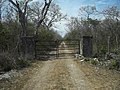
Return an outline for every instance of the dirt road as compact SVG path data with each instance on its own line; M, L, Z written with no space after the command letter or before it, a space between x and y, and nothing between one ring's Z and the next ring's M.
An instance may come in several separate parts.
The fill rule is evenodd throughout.
M103 68L101 68L94 66L87 62L80 62L80 60L74 60L73 56L66 54L62 54L60 58L58 59L53 59L46 61L37 61L32 64L31 67L26 68L15 73L14 72L11 78L5 79L0 80L0 90L120 90L120 72L110 70ZM72 51L67 49L67 47L63 42L63 47L61 47L60 53L65 53L72 52Z
M62 56L69 59L67 59L61 58L53 60L44 61L44 65L37 68L37 69L33 75L30 75L31 77L20 90L120 90L119 85L120 87L120 74L114 73L116 72L112 73L103 69L96 70L95 68L90 66L85 63L80 63L78 59L78 61L73 60L75 59L68 55L64 55ZM68 47L63 42L62 48L64 47L64 49L61 50L63 51L59 51L62 53L66 53L71 52L65 48Z
M38 69L37 71L26 84L22 89L23 90L94 90L94 89L89 81L88 81L83 72L82 72L74 61L74 59L55 59L57 60L47 61L46 61L43 67ZM63 52L69 52L69 51L65 49L66 50L60 51ZM68 56L63 56L66 57L70 57ZM65 45L64 47L66 47Z
M87 79L82 71L78 68L76 64L72 59L65 60L61 60L57 59L59 60L50 61L46 61L44 66L41 70L41 67L34 75L26 84L23 88L22 90L94 90L89 81L87 81Z

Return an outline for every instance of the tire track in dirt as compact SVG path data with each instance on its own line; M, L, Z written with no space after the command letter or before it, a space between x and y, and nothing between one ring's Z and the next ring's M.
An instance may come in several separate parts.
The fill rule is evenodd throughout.
M27 83L26 81L26 85L21 89L24 90L46 90L43 88L47 86L47 83L45 83L49 80L47 79L50 78L49 74L50 76L50 72L53 68L54 70L54 67L55 63L51 61L45 61L47 62L43 62L45 63L43 67L42 68L38 68L37 72L32 76L30 80L29 79Z
M82 71L78 68L76 62L75 64L74 60L70 59L66 61L66 65L68 68L69 74L70 72L71 80L76 88L76 90L95 90L94 87L93 88L90 82L89 82Z
M31 78L26 84L23 88L22 90L76 90L74 86L73 87L73 83L70 80L70 76L69 71L66 70L68 70L64 62L66 61L64 60L57 60L53 61L47 61L46 60L45 65L42 69L38 69L38 72L35 73L33 77L31 77Z

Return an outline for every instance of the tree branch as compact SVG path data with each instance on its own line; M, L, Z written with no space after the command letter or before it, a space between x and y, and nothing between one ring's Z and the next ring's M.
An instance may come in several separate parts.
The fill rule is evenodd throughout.
M30 0L27 0L25 3L25 4L24 8L25 6L24 10L24 14L26 14L27 9L27 5L29 1Z
M48 4L46 0L45 0L45 4L42 10L41 14L42 16L38 23L37 28L38 29L39 28L41 24L44 20L47 14L49 8L52 1L53 0L49 0Z
M17 7L16 3L11 0L8 1L10 2L16 7Z

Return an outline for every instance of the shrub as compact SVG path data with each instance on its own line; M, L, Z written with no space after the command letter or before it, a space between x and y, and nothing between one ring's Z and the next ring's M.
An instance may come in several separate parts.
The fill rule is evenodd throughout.
M89 62L91 62L91 64L96 65L98 64L98 61L93 59Z
M93 56L93 58L98 58L99 57L98 53L95 53Z
M89 59L91 58L85 58L84 61L86 61L86 62L91 60Z
M109 69L118 69L119 67L119 62L116 60L111 60L110 64L108 65L109 67Z
M24 60L23 58L19 58L16 60L17 66L17 68L24 68L28 66L30 66L30 61L28 60Z
M12 70L10 69L15 69L16 67L16 62L14 58L8 53L4 53L0 54L0 66L2 70L7 71Z
M25 60L22 58L16 58L12 57L12 55L8 53L3 53L1 54L0 55L0 66L1 70L5 71L9 71L13 69L18 69L23 68L29 66L30 66L30 61L29 60Z

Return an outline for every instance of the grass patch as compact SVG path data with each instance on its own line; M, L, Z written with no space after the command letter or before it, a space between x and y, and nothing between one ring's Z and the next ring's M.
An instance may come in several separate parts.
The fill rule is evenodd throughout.
M29 60L25 60L22 58L14 58L11 54L7 53L4 53L0 54L0 67L1 71L6 71L4 72L9 71L13 69L18 69L27 67L31 65Z
M17 66L16 61L13 57L10 57L12 56L8 53L3 53L1 54L0 55L0 66L3 71L10 71L12 69L16 69Z
M98 61L91 59L90 62L92 65L97 65L98 63Z
M112 59L108 66L110 70L111 69L118 69L119 67L119 62L118 61L113 59L113 61Z

